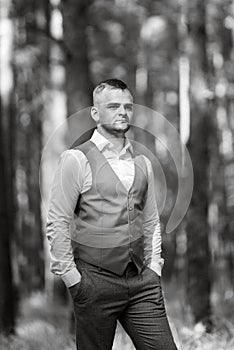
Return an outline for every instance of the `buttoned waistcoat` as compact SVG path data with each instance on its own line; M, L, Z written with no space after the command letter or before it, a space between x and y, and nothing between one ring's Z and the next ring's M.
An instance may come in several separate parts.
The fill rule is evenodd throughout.
M133 156L135 171L134 182L128 192L106 159L93 142L89 141L75 148L86 154L92 173L92 184L90 189L79 196L75 211L75 228L72 234L72 247L75 260L79 259L113 272L119 275L123 274L128 262L133 261L137 267L139 274L142 269L144 257L144 248L143 225L142 216L147 194L148 185L146 164L143 156L133 152Z

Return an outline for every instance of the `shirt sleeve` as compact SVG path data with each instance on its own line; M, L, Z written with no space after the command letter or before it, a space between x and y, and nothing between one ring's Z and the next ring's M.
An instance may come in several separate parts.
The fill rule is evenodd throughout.
M151 268L161 277L161 271L165 260L161 256L161 244L162 240L161 237L161 231L160 222L156 200L155 196L154 179L153 171L151 163L148 158L144 157L146 162L148 178L148 190L147 197L145 205L143 212L143 223L144 245L144 260L146 265Z
M67 287L69 287L79 282L81 278L81 276L75 265L71 244L71 232L72 228L74 211L79 195L80 195L83 181L83 177L81 161L81 157L84 156L83 153L77 150L67 150L61 154L53 182L49 207L47 225L47 235L50 245L50 250L51 262L50 267L52 272L57 275L60 275Z

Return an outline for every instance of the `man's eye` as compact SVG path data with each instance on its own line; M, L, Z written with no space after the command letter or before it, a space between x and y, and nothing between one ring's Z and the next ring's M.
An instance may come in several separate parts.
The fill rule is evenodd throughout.
M126 106L126 110L131 111L133 110L133 106Z
M108 107L111 109L117 109L119 107L116 105L112 105Z

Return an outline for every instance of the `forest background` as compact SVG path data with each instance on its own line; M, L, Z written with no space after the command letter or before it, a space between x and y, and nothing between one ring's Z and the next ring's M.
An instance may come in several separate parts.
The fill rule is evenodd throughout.
M91 121L78 113L78 124L74 126L73 119L68 117L91 106L91 91L98 82L110 78L123 79L134 93L135 103L162 115L164 122L159 127L153 113L146 113L138 118L138 129L134 129L131 137L147 147L157 160L164 177L159 176L157 164L155 168L156 196L161 204L160 213L165 263L162 282L164 286L166 305L172 330L179 349L230 349L234 347L234 151L234 0L89 0L1 0L0 48L1 53L0 120L0 317L0 349L74 349L74 327L69 296L61 281L50 273L48 243L45 238L46 209L55 168L61 152L70 146L71 135L73 128L81 136L93 127ZM169 147L171 135L165 131L167 126L179 133L182 145L187 147L192 162L194 182L191 201L185 217L170 233L166 232L166 225L175 204L179 187L179 174ZM134 348L129 339L118 326L113 349L129 350ZM183 176L184 185L190 180L185 170ZM163 199L161 189L167 187ZM186 159L182 153L181 163Z

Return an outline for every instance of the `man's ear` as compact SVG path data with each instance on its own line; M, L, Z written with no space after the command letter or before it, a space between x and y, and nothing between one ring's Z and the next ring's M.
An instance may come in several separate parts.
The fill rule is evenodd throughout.
M95 124L99 124L99 112L97 107L93 106L91 108L91 115L92 119L97 123Z

